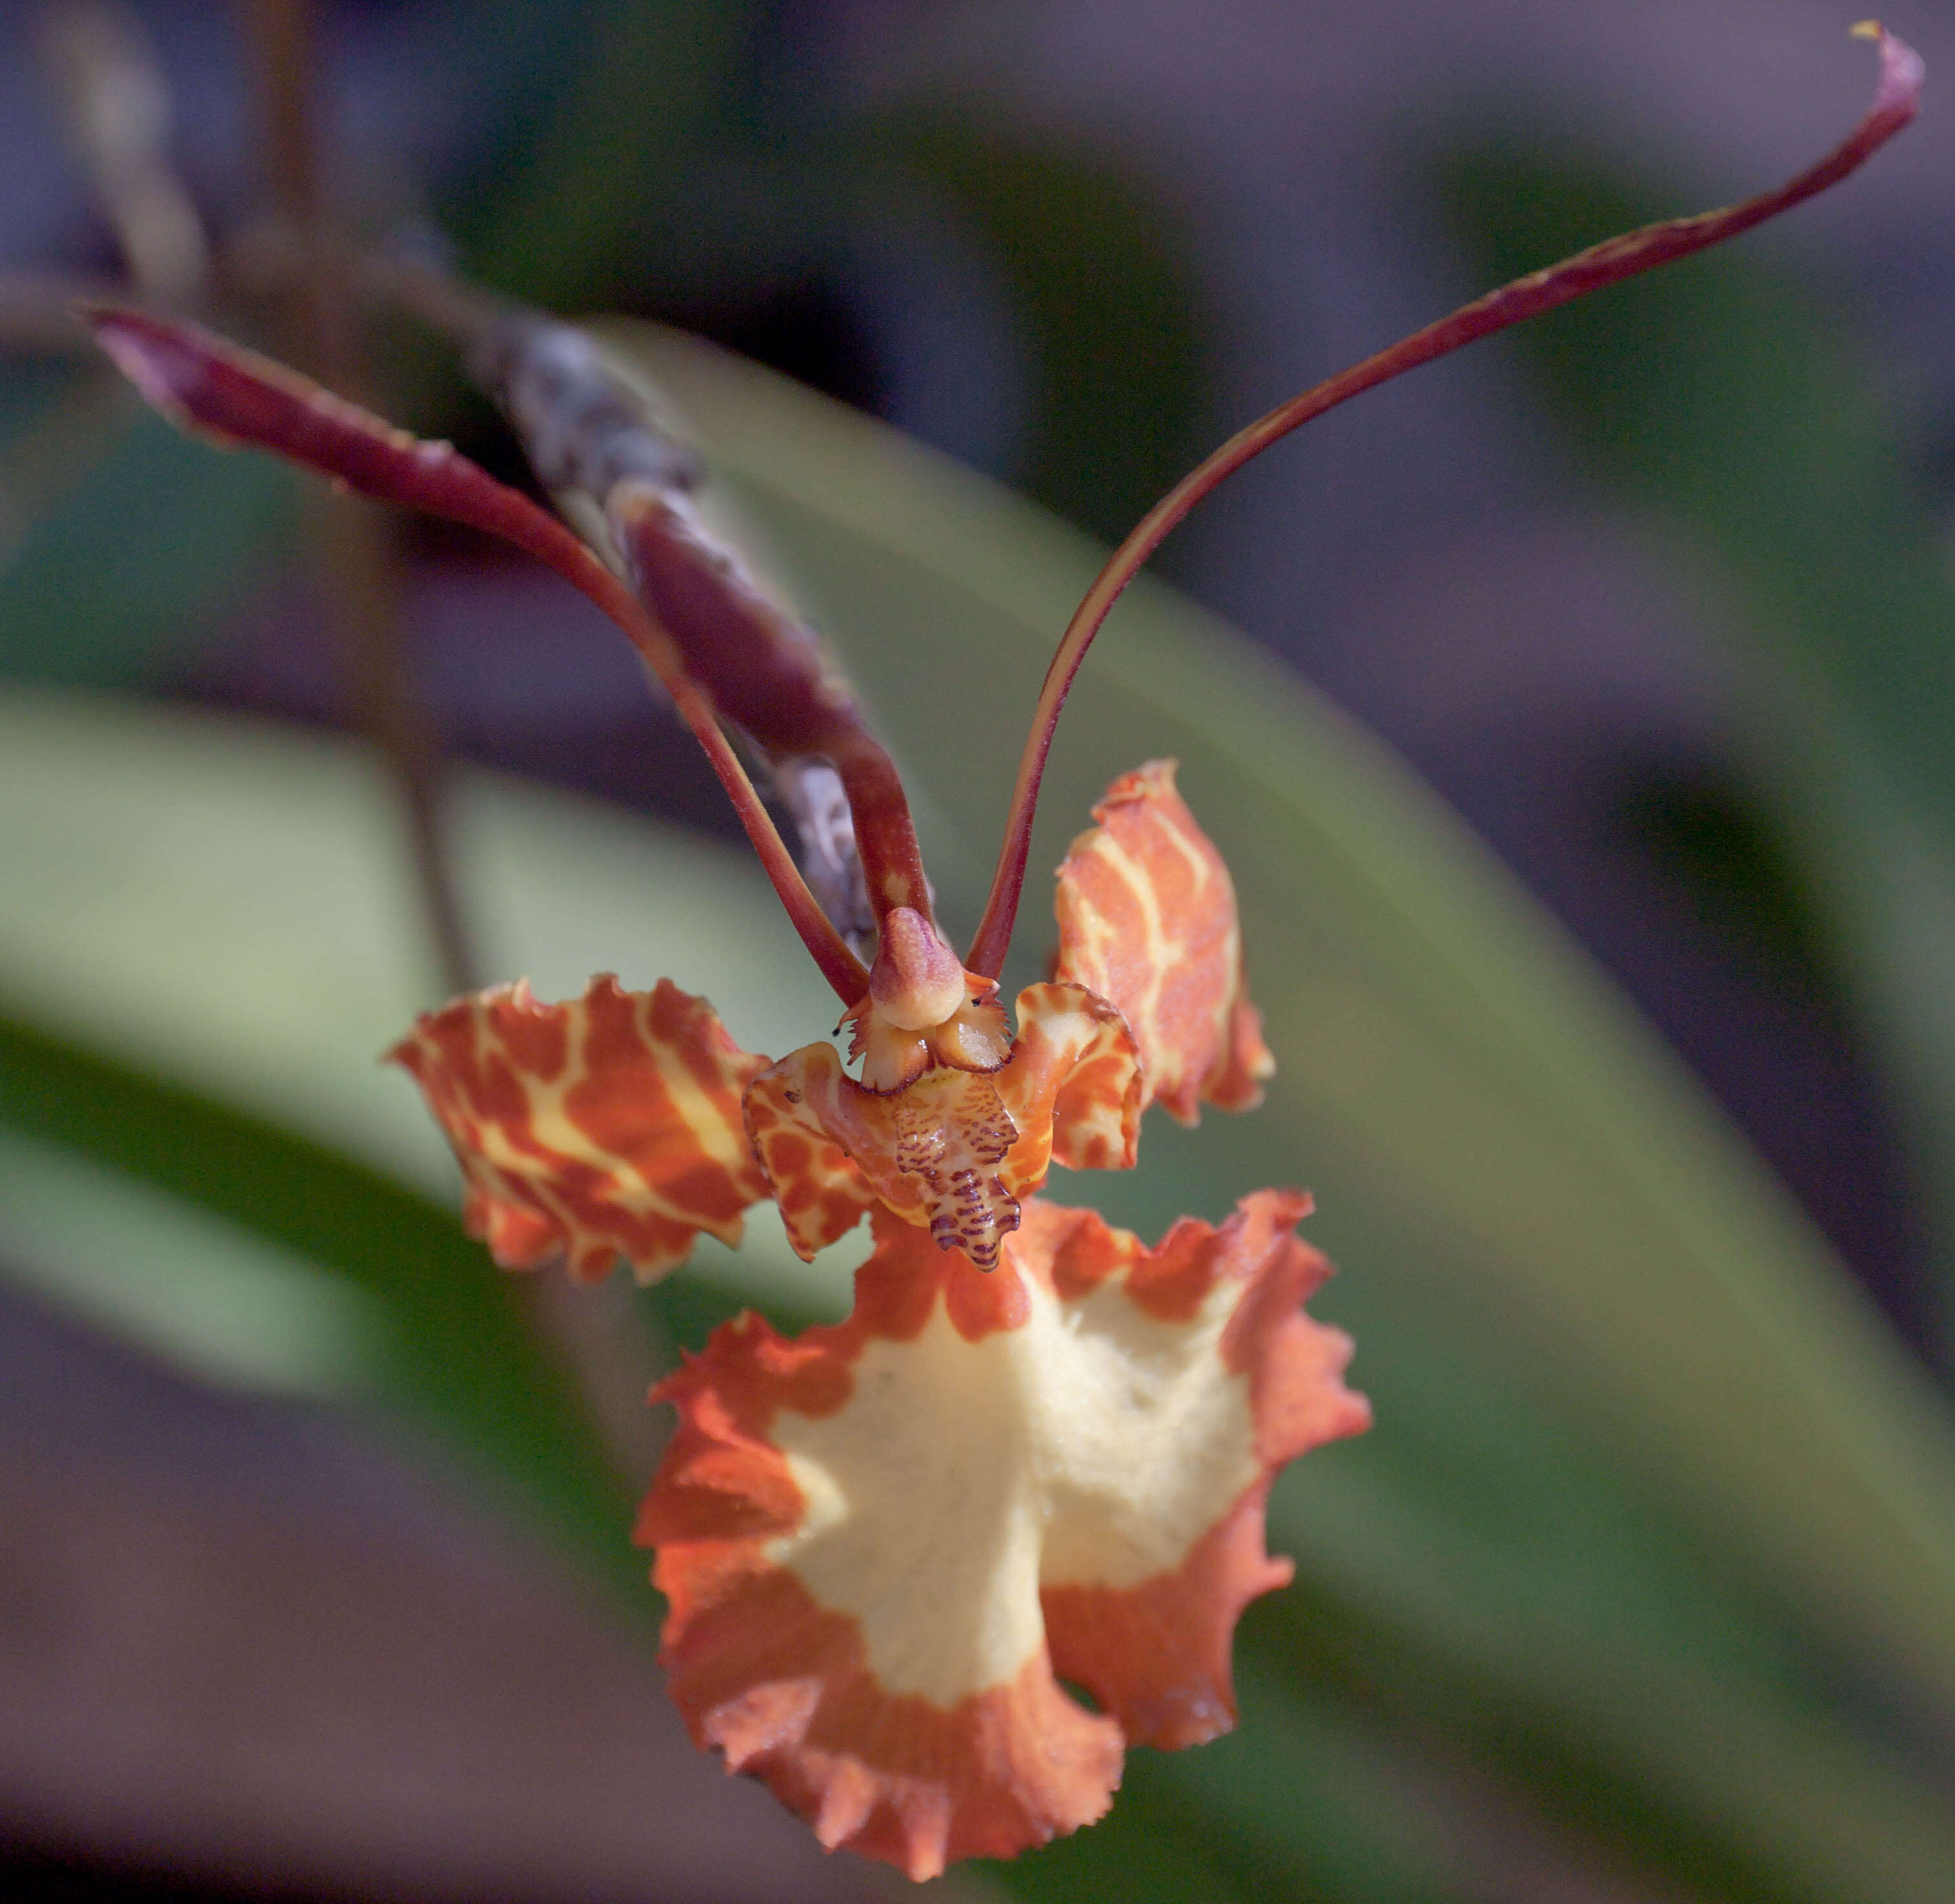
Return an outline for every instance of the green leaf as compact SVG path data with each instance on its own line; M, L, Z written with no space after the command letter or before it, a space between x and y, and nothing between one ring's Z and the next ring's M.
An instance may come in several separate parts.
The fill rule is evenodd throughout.
M372 1311L352 1293L364 1291L384 1308L386 1325L364 1330L361 1357L377 1387L389 1389L505 1490L511 1487L615 1581L625 1577L630 1557L615 1537L628 1501L608 1475L563 1374L543 1353L521 1317L512 1281L490 1273L449 1210L323 1147L23 1023L10 1012L0 1015L0 1119L14 1160L52 1146L84 1153L96 1169L121 1173L109 1193L125 1212L154 1211L165 1198L187 1207L162 1218L162 1257L187 1229L242 1230L275 1251L345 1280L326 1300L340 1319ZM8 1229L49 1249L83 1242L99 1216L61 1207L58 1177L39 1186L40 1210L10 1214ZM213 1359L236 1335L235 1317L178 1314L171 1345L183 1358ZM50 1263L39 1286L74 1299L75 1265ZM118 1298L125 1321L155 1308L154 1286ZM150 1249L131 1248L126 1267L131 1279L150 1279L159 1267ZM280 1293L276 1282L254 1296L261 1311ZM99 1294L85 1305L102 1320L110 1306ZM276 1272L291 1301L290 1262ZM133 1332L153 1342L158 1332L153 1322Z
M0 698L0 990L27 1018L334 1147L425 1194L452 1201L457 1179L445 1147L405 1073L380 1061L420 1011L439 1003L384 783L358 751L302 732L16 688ZM750 1048L782 1053L833 1021L833 996L782 933L779 904L738 855L580 798L473 773L457 779L448 817L472 924L490 970L532 977L541 996L575 996L594 969L615 970L636 987L666 976L719 1002L734 1034ZM823 1306L768 1211L756 1211L741 1256L703 1243L704 1272L789 1298L800 1311Z
M97 1209L80 1165L42 1182L36 1204L0 1216L0 1249L17 1239L38 1287L178 1358L244 1379L270 1380L277 1345L252 1354L220 1304L178 1309L162 1330L155 1286L115 1295L103 1282L110 1208L156 1219L168 1239L129 1270L151 1286L194 1237L222 1240L233 1270L302 1264L329 1271L382 1304L392 1354L375 1371L338 1373L405 1405L535 1497L644 1603L642 1562L625 1541L629 1506L514 1307L511 1283L459 1230L458 1175L410 1080L379 1056L437 996L382 779L356 748L303 732L16 687L1 695L0 968L0 1125L122 1172ZM473 775L457 790L453 826L482 943L499 970L532 975L544 996L574 995L599 965L647 986L662 971L726 1000L737 1033L760 1047L785 1050L811 1021L832 1021L832 996L780 935L778 904L736 855L579 800ZM760 1210L738 1254L707 1240L672 1307L675 1333L687 1341L748 1299L804 1322L845 1308L849 1251L817 1276L793 1257L771 1210ZM293 1307L269 1286L251 1298L274 1330ZM678 917L666 895L694 893L699 917Z
M0 566L0 674L101 687L151 683L204 640L214 622L240 606L268 563L289 540L297 483L291 471L263 458L215 455L118 392L127 414L103 422L109 432L101 458L18 530Z
M103 1164L97 1157L0 1129L0 1272L209 1381L267 1392L341 1400L371 1389L380 1367L392 1354L386 1311L305 1257Z

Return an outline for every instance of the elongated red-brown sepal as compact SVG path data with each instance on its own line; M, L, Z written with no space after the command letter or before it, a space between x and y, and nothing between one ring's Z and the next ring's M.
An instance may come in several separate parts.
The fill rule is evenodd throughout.
M562 523L445 443L415 438L291 370L185 322L135 310L96 307L83 310L102 348L153 406L184 427L225 444L275 453L367 496L462 523L513 544L546 565L594 601L638 647L707 754L802 941L844 1004L853 1006L867 990L867 974L821 911L719 725L712 700L688 672L669 637L597 556Z
M693 499L704 472L675 436L660 398L609 362L600 344L578 329L539 314L505 308L472 353L474 370L501 399L539 474L560 500L579 494L598 515L638 598L672 641L681 666L703 688L722 716L742 728L776 763L823 758L845 788L865 901L874 917L895 905L929 912L928 889L905 797L892 760L870 730L832 653L707 521Z
M93 307L83 311L102 348L150 404L183 426L228 445L266 449L324 474L361 493L470 525L519 546L573 581L612 612L623 590L590 552L565 526L444 442L417 439L287 367L183 321L134 310Z
M1034 812L1056 722L1083 658L1114 603L1165 538L1197 505L1236 470L1297 428L1367 391L1484 337L1599 289L1726 241L1802 203L1847 178L1912 120L1918 109L1925 68L1913 50L1872 20L1853 28L1855 35L1878 41L1881 65L1874 99L1861 121L1835 149L1781 185L1733 206L1651 225L1611 238L1491 292L1285 402L1236 433L1174 486L1129 533L1096 578L1060 640L1041 689L1021 760L990 898L965 963L978 974L996 976L1008 949L1027 867Z

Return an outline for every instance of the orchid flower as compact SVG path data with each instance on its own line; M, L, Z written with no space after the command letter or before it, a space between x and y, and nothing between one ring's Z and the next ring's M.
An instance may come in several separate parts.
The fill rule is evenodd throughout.
M868 1218L873 1241L847 1320L788 1339L751 1313L726 1326L653 1392L679 1421L637 1522L669 1605L663 1651L673 1694L697 1741L767 1782L820 1837L928 1877L959 1857L1010 1855L1096 1819L1111 1802L1127 1745L1192 1746L1233 1724L1229 1649L1242 1608L1292 1572L1264 1549L1265 1497L1285 1462L1368 1424L1367 1405L1342 1383L1350 1344L1301 1310L1329 1266L1294 1233L1311 1202L1294 1189L1255 1191L1220 1226L1183 1218L1156 1245L1037 1195L1054 1162L1075 1170L1132 1168L1144 1110L1251 1109L1273 1065L1247 993L1234 888L1162 760L1116 779L1058 869L1056 958L1006 1009L997 988L1025 874L1031 822L1054 725L1081 657L1120 591L1192 505L1271 442L1353 395L1531 314L1741 232L1846 177L1913 116L1922 71L1909 49L1872 26L1882 62L1873 107L1842 146L1780 188L1736 206L1616 238L1485 297L1275 411L1223 446L1166 497L1115 554L1065 634L1038 700L982 923L961 955L937 921L901 780L825 649L701 519L694 461L580 332L476 300L473 357L583 538L442 445L415 441L293 374L182 323L127 310L91 312L100 342L152 401L190 428L281 453L366 493L469 523L517 544L584 589L632 639L707 750L795 928L842 1004L847 1055L821 1037L776 1059L745 1050L710 1005L664 980L641 994L602 975L577 999L543 1004L519 981L426 1014L392 1053L416 1078L462 1166L468 1226L510 1270L559 1262L587 1282L626 1262L646 1281L680 1266L701 1232L736 1244L746 1209L770 1201L808 1260ZM776 829L729 731L802 812L832 779L824 826L804 826L806 875Z

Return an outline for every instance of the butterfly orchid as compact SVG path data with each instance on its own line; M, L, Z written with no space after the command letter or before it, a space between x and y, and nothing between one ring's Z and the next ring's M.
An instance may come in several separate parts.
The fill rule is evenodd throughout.
M1183 1218L1156 1245L1038 1194L1050 1171L1132 1168L1144 1112L1251 1109L1273 1065L1248 994L1234 888L1162 760L1116 780L1058 869L1056 956L1006 1009L997 988L1025 876L1031 819L1056 721L1081 659L1119 593L1193 504L1272 442L1358 392L1535 313L1743 231L1845 178L1912 117L1922 74L1911 51L1874 27L1881 59L1874 105L1845 143L1784 186L1734 207L1630 233L1492 293L1276 410L1226 443L1158 504L1110 560L1063 636L1037 701L984 917L961 955L937 920L902 781L826 650L701 517L695 461L587 338L536 314L395 279L395 291L459 332L578 534L442 444L415 440L285 370L174 319L123 309L88 313L102 345L154 404L191 429L282 454L367 493L468 523L522 547L591 596L634 643L718 773L795 930L842 1003L848 1051L820 1037L777 1059L747 1050L709 1004L663 980L643 994L600 976L578 999L545 1004L518 982L426 1014L392 1053L417 1081L462 1166L468 1224L502 1266L600 1280L622 1261L650 1281L680 1266L701 1232L736 1244L747 1209L770 1201L804 1259L868 1220L873 1241L847 1320L789 1339L751 1313L726 1326L654 1391L678 1421L637 1521L669 1604L663 1652L673 1695L698 1742L767 1782L820 1836L927 1878L959 1857L1010 1855L1098 1817L1109 1805L1129 1744L1197 1745L1233 1723L1229 1647L1241 1610L1291 1572L1264 1550L1264 1502L1285 1462L1368 1424L1367 1405L1343 1384L1349 1342L1302 1311L1329 1265L1294 1233L1310 1200L1293 1189L1256 1191L1220 1226ZM781 837L729 735L763 762L803 827L805 871Z

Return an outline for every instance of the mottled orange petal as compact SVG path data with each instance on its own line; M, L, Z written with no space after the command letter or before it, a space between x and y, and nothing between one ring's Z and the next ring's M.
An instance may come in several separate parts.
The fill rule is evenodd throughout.
M1143 1098L1140 1063L1132 1034L1122 1015L1103 998L1079 985L1050 982L1027 987L1015 1001L1019 1030L1010 1062L999 1079L1001 1095L1022 1134L1007 1160L1004 1180L1014 1194L1027 1194L1043 1182L1052 1160L1073 1169L1123 1169L1134 1166Z
M539 1005L523 982L460 998L418 1020L414 1031L388 1055L413 1073L458 1156L468 1184L465 1221L505 1268L530 1268L561 1254L578 1279L601 1280L622 1255L647 1281L684 1261L700 1231L737 1244L744 1209L770 1192L745 1136L739 1107L743 1088L768 1062L738 1048L708 1005L662 979L650 994L628 993L609 974L593 978L582 999L556 1005Z
M1246 996L1236 895L1226 865L1176 790L1174 762L1155 760L1116 780L1093 812L1098 825L1076 838L1059 870L1056 907L1061 942L1054 976L1087 987L1118 1008L1133 1032L1143 1066L1142 1103L1159 1102L1181 1122L1195 1123L1203 1100L1228 1109L1247 1109L1261 1100L1260 1081L1271 1074L1274 1063L1261 1036L1261 1017Z
M1232 1723L1229 1644L1242 1606L1289 1575L1263 1552L1263 1504L1277 1466L1307 1447L1364 1427L1368 1412L1340 1381L1349 1343L1298 1310L1328 1267L1290 1232L1308 1202L1294 1193L1258 1192L1220 1229L1184 1221L1154 1250L1091 1213L1031 1202L993 1276L880 1210L849 1320L789 1341L751 1315L723 1329L658 1393L678 1405L681 1423L640 1515L638 1538L659 1548L654 1578L671 1600L663 1651L674 1695L697 1739L767 1782L821 1837L928 1877L960 1856L1009 1855L1097 1817L1118 1782L1125 1743L1194 1744ZM1103 1709L1089 1714L1059 1689L1059 1676L1087 1686Z
M804 1261L849 1232L876 1201L875 1194L856 1162L805 1109L806 1091L798 1080L798 1053L763 1074L749 1087L743 1103L748 1136L772 1187L790 1244Z

